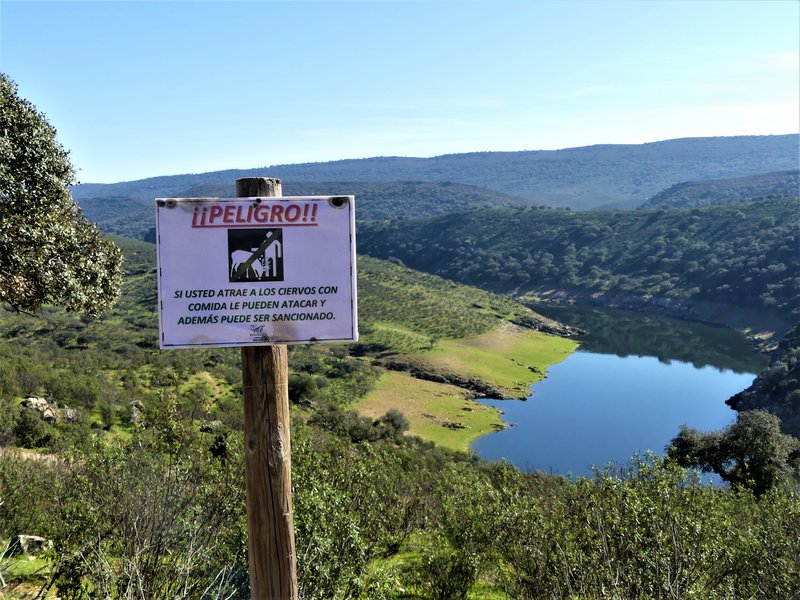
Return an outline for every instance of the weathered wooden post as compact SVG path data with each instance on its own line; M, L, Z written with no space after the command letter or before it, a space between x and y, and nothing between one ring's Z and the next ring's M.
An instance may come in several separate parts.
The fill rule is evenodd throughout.
M290 420L288 397L288 371L287 348L284 344L267 346L242 346L241 351L243 383L245 452L249 563L251 594L252 600L296 600L298 595L291 484ZM281 180L265 178L244 178L236 181L236 197L264 197L281 196Z

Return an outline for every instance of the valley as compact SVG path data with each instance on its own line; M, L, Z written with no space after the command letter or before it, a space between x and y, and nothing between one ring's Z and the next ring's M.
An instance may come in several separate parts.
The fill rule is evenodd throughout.
M438 415L413 410L408 390L413 381L431 388L419 394L460 402L461 396L525 397L530 384L575 347L559 342L556 354L547 357L530 328L575 338L578 332L535 316L533 322L506 306L501 310L475 302L443 300L440 294L456 291L442 280L411 280L398 264L518 299L527 306L600 306L719 324L745 333L761 351L771 350L800 315L800 199L790 196L796 185L796 171L745 174L762 167L744 167L737 156L753 156L754 149L768 149L763 158L772 165L790 166L793 156L785 144L797 136L675 140L639 147L600 146L552 153L517 153L511 161L502 153L450 156L427 160L375 159L278 168L275 173L295 179L285 183L286 194L357 193L360 263L368 266L358 280L362 293L362 341L350 351L374 371L379 390L357 401L361 411L373 417L393 394L406 399L395 407L413 412L411 431L423 431L424 420L452 425L425 438L459 449L498 424L486 422L471 432L452 419L452 405ZM510 194L501 182L479 187L462 174L451 181L419 181L431 164L494 169L501 158L505 166L485 182L499 182L524 164L570 163L579 157L595 168L623 155L634 161L659 160L685 177L699 174L696 165L682 172L693 152L721 156L714 174L731 178L676 184L639 202L648 209L577 212L532 204L522 193ZM231 196L231 179L251 172L243 170L159 178L109 185L82 184L72 191L90 215L109 231L150 238L152 218L147 207L149 195ZM396 170L394 178L408 177L409 181L387 181L388 164L417 171ZM364 254L389 260L378 269ZM445 304L454 311L442 324L440 310ZM575 184L551 181L553 189ZM593 173L593 190L603 189ZM624 168L613 176L626 179ZM450 394L452 384L462 391ZM575 200L573 208L587 208Z
M733 423L736 414L725 402L767 366L767 357L757 351L739 334L727 328L687 322L679 319L597 307L554 307L538 304L537 310L590 332L580 337L581 344L578 350L550 369L545 380L534 382L526 402L492 401L481 402L504 411L502 418L512 427L477 440L472 448L486 459L506 458L522 470L537 469L571 476L589 476L593 469L610 464L623 465L631 456L664 452L679 427L686 424L704 431L721 429Z
M778 1L482 1L0 2L0 600L800 600L800 2Z
M794 590L798 551L784 543L800 521L791 464L800 447L767 416L760 432L786 451L769 493L704 485L668 455L665 448L684 426L727 431L739 422L725 403L780 413L785 431L794 432L798 415L795 337L781 338L800 315L800 197L783 194L791 175L741 176L744 162L734 153L721 164L679 174L735 178L707 184L725 193L716 197L702 184L666 189L658 208L571 211L538 203L489 177L495 189L473 185L475 173L457 184L444 181L375 181L395 159L355 161L368 170L357 176L352 163L286 167L297 179L287 194L356 193L358 206L358 288L361 337L357 343L289 347L295 525L302 556L297 569L308 598L331 599L358 579L361 587L343 598L425 599L423 588L451 580L429 565L466 570L470 598L536 597L567 582L577 590L614 589L623 597L643 588L655 595L662 584L651 570L625 584L613 574L644 559L666 563L689 542L703 551L687 562L701 583L678 583L686 590L768 590L771 595ZM151 195L227 195L238 171L75 188L75 195L124 254L125 274L118 303L98 320L46 306L37 314L0 314L0 442L0 533L7 542L14 531L37 531L56 541L52 559L0 559L0 572L22 589L122 585L131 569L146 572L150 598L199 593L212 577L237 598L246 592L240 356L234 348L158 351L154 249ZM762 147L785 140L666 141L655 148L580 148L550 158L542 155L440 157L441 174L456 160L476 170L482 158L514 159L497 171L557 158L560 185L567 185L577 155L627 156L738 144ZM642 184L630 196L597 183L603 160L593 165L595 200L576 192L572 208L641 204L654 189ZM272 303L193 291L192 320L231 302ZM707 556L733 556L735 564L749 564L752 551L769 558L770 571L719 568ZM574 557L600 567L558 574ZM763 156L763 168L786 168L780 151ZM753 189L777 192L769 197L740 199ZM612 560L599 554L596 540L619 556ZM660 533L671 526L673 545L666 548ZM184 553L192 543L203 549L199 557ZM154 539L170 552L150 551Z

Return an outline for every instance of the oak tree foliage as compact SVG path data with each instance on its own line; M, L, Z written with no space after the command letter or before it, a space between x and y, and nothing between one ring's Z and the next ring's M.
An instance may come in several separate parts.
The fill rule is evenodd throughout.
M30 102L18 96L16 84L0 72L0 300L16 311L34 311L46 304L62 305L69 310L96 315L109 307L118 294L122 276L122 254L114 244L102 238L99 230L85 218L80 208L71 198L68 186L75 182L74 170L67 153L56 139L56 131Z
M682 467L697 467L708 472L713 472L729 483L746 487L760 496L777 484L788 479L800 477L800 439L781 433L779 418L763 410L752 410L739 413L737 421L723 430L706 433L684 426L671 443L668 452Z

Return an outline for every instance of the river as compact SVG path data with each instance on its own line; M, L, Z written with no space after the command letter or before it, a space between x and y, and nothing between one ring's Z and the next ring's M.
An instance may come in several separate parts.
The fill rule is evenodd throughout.
M673 319L604 309L557 308L538 306L534 309L548 316L589 331L579 350L549 369L545 379L533 385L528 401L481 401L501 410L508 428L479 438L472 447L482 458L490 460L506 459L524 471L535 470L577 476L590 474L594 466L626 463L634 454L649 451L661 454L683 424L702 430L719 429L733 422L736 414L724 403L729 397L750 385L756 374L766 366L767 358L754 352L741 335L727 329Z

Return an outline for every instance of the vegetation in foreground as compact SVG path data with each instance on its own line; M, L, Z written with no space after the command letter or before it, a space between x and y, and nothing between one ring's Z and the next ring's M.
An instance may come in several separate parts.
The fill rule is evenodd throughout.
M34 311L46 304L61 304L69 309L97 315L110 306L118 293L122 276L122 256L117 248L102 237L96 226L88 222L70 196L67 186L75 181L74 169L65 150L56 140L56 131L29 101L18 97L16 84L0 72L0 302L18 311Z
M291 396L297 405L293 447L297 548L303 598L423 599L430 598L664 597L694 594L703 597L788 597L798 591L798 489L782 480L758 497L741 484L731 490L702 487L675 464L650 457L579 481L517 471L510 466L486 464L404 434L409 424L402 415L389 411L381 418L361 418L345 409L374 385L372 358L395 348L413 352L447 340L444 324L475 299L481 307L470 319L457 318L458 331L491 331L501 315L508 317L519 305L442 281L455 295L439 310L413 283L413 274L399 266L366 260L366 275L385 266L387 277L372 281L401 312L393 314L374 300L380 323L396 323L377 340L366 337L362 346L333 348L293 347ZM39 557L41 571L20 573L12 563L0 563L0 571L15 590L49 588L61 598L247 598L247 579L240 406L235 351L159 352L154 347L152 245L119 240L126 248L128 276L119 306L102 320L89 322L50 309L40 318L18 316L3 318L2 381L5 401L0 426L3 443L37 448L39 453L22 455L7 450L0 458L0 539L28 532L52 539L55 549ZM78 421L49 423L17 402L25 393L39 393L81 411Z
M423 599L639 597L788 598L800 592L800 507L797 487L779 483L759 496L739 485L727 490L700 485L688 472L663 459L642 456L621 469L609 469L579 481L521 472L505 464L487 464L407 445L399 438L357 444L296 421L293 425L293 480L299 578L302 599ZM7 452L0 455L0 527L5 540L16 531L34 531L54 541L54 550L42 556L42 571L26 579L65 598L248 598L242 449L239 436L229 436L222 454L210 434L198 432L179 404L145 421L127 442L95 440L84 449L53 460L32 460ZM6 570L11 592L19 580Z

